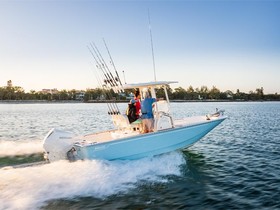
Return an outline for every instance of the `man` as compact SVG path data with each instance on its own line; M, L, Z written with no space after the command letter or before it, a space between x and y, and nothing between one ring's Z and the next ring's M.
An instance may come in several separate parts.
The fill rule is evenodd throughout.
M144 133L152 132L153 130L154 124L153 107L153 103L157 101L156 100L155 98L151 98L149 93L148 89L144 89L143 92L144 99L141 103L141 107L142 117L141 115L143 125Z

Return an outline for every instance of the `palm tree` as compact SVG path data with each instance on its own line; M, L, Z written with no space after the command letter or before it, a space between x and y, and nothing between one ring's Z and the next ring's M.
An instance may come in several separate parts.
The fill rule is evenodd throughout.
M263 91L264 91L263 87L259 88L258 89L257 87L256 92L258 99L263 99L264 97L264 95Z
M220 90L214 86L213 86L211 90L209 92L209 97L212 99L220 99Z
M175 89L174 94L173 92L174 99L183 99L181 100L186 99L187 92L184 88L180 87L176 88Z

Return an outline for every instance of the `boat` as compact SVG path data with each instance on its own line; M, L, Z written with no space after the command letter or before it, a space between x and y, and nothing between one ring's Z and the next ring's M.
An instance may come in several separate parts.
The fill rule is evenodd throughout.
M153 132L143 133L143 127L140 119L130 124L126 114L119 111L110 111L110 113L115 129L111 130L94 133L76 137L73 133L56 129L51 129L43 140L43 146L46 155L46 159L50 162L61 160L67 160L71 161L82 160L93 160L97 159L108 160L131 160L154 156L178 150L183 150L190 147L197 142L203 137L227 118L224 114L224 110L217 110L212 114L207 114L200 116L188 117L180 119L175 119L172 114L167 88L171 84L176 82L170 81L155 81L144 83L126 84L121 86L122 89L138 89L143 100L143 91L148 89L152 97L157 99L153 106L154 124L154 128ZM157 91L164 88L164 97L160 99L157 98Z

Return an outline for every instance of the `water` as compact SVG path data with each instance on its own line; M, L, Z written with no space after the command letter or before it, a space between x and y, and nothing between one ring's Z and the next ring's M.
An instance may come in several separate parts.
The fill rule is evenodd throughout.
M226 103L172 103L172 109L175 118L211 113L216 107L225 109L229 118L217 127L199 142L184 152L174 152L154 157L131 161L87 161L71 163L65 161L61 161L49 164L42 164L43 158L42 139L51 128L55 127L68 130L78 134L83 134L113 128L109 117L106 113L106 104L0 104L0 209L280 209L280 108L280 102L243 102L233 103ZM127 104L118 104L121 110L125 110Z

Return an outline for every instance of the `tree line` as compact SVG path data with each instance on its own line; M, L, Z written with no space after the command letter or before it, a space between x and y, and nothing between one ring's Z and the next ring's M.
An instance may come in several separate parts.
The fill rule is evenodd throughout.
M51 92L38 91L32 90L26 93L22 87L17 86L7 87L0 87L0 100L38 100L53 101L78 100L86 102L93 101L113 99L116 100L129 100L129 96L135 91L133 90L127 90L123 93L116 93L111 90L106 90L99 88L92 89L88 89L83 91L75 90L76 89L68 90L63 90ZM264 90L262 87L248 93L241 92L238 88L235 92L228 90L224 92L219 90L217 87L208 88L207 86L202 86L199 88L194 88L190 86L186 89L179 87L172 90L169 85L167 89L169 95L169 99L172 100L228 100L239 101L237 100L246 101L280 101L280 96L278 93L272 94L264 94ZM165 96L163 87L157 90L157 96L160 98L164 98Z

